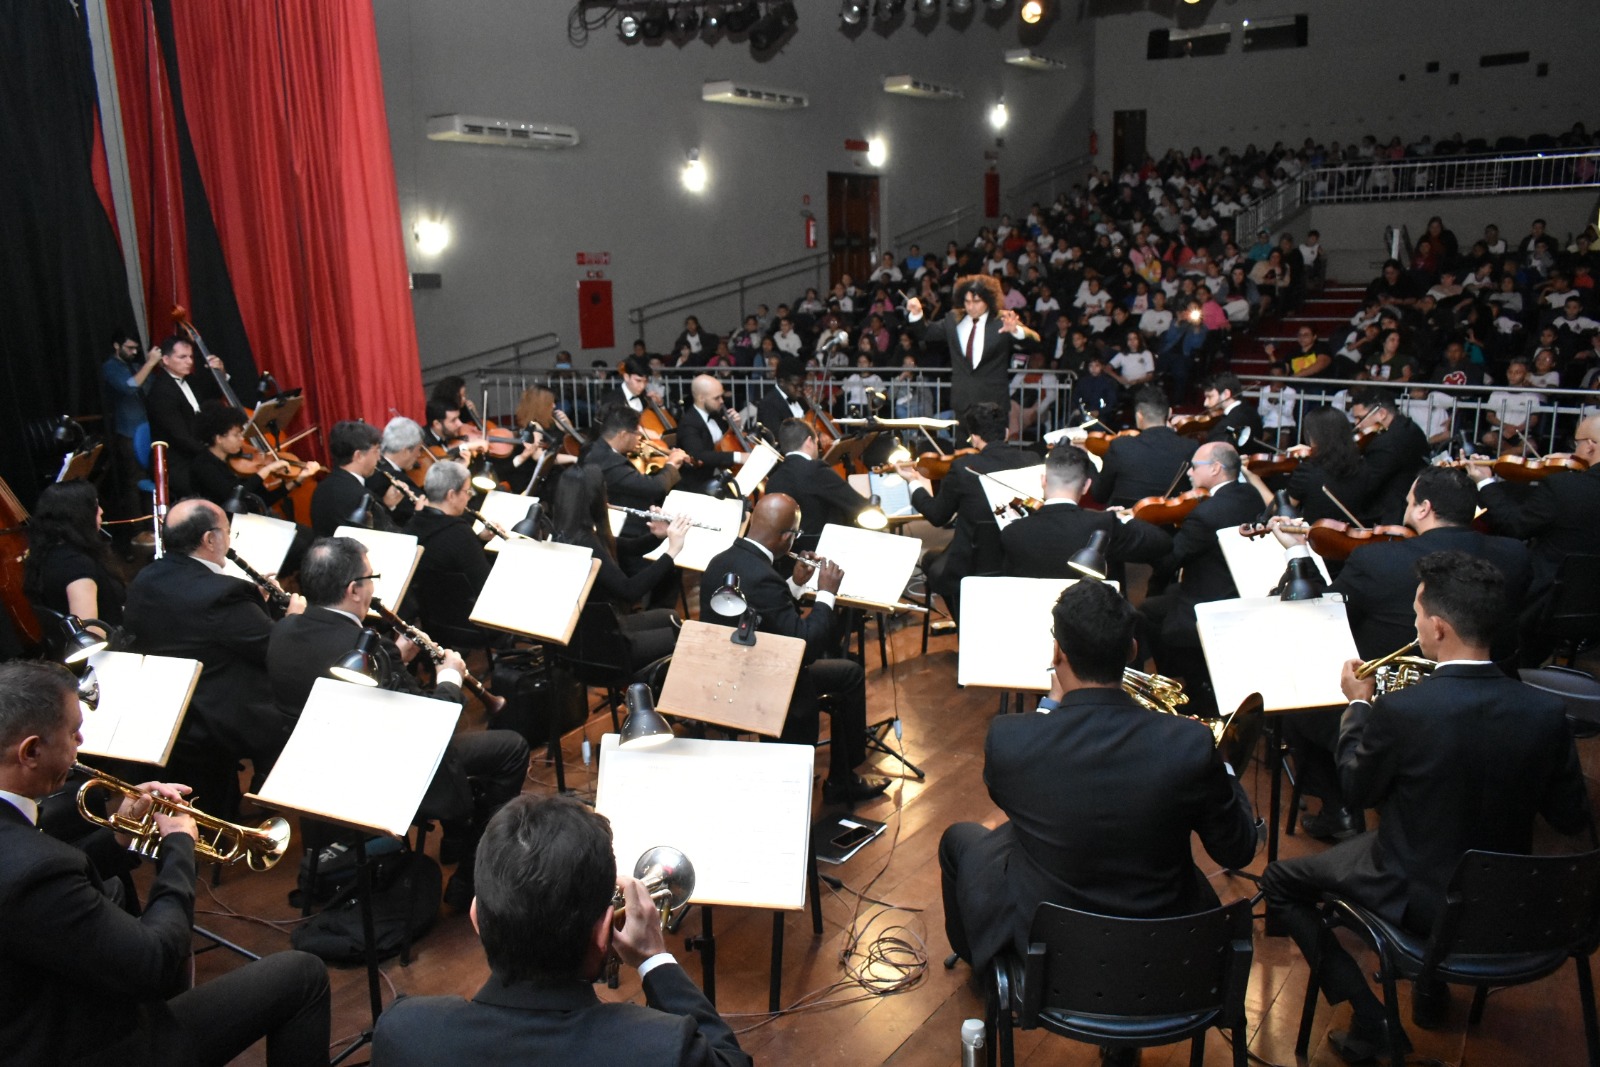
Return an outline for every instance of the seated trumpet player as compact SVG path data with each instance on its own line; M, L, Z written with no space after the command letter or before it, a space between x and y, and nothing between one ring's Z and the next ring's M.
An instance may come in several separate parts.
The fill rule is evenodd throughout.
M1436 664L1432 673L1411 686L1375 696L1375 683L1358 660L1345 663L1340 685L1349 703L1342 716L1336 753L1339 776L1349 804L1379 809L1380 827L1321 853L1269 864L1262 881L1270 916L1280 919L1309 960L1319 949L1317 905L1324 891L1334 891L1425 938L1444 903L1447 882L1463 854L1472 849L1525 854L1531 851L1533 820L1539 814L1558 830L1571 834L1587 825L1588 807L1584 781L1560 699L1508 678L1490 661L1489 640L1506 609L1505 580L1493 564L1458 551L1428 554L1415 563L1414 630L1422 656ZM1332 1005L1351 1000L1354 1012L1349 1029L1330 1034L1330 1044L1346 1062L1365 1062L1389 1046L1384 1010L1354 959L1334 942L1322 962L1324 992ZM1412 1022L1427 1029L1442 1022L1450 1000L1444 985L1415 989Z
M1134 651L1135 611L1116 591L1104 583L1084 581L1065 589L1053 610L1053 687L1036 712L994 718L986 738L984 778L991 797L1009 819L991 830L976 822L955 823L944 832L939 848L947 936L953 950L983 974L994 956L1009 946L1025 953L1033 911L1042 900L1110 916L1157 918L1197 913L1218 906L1218 897L1191 858L1191 833L1197 834L1209 857L1228 868L1248 865L1257 847L1254 820L1246 793L1217 751L1210 729L1188 717L1148 710L1123 689L1124 670Z
M480 845L478 890L470 914L490 965L490 978L470 1001L455 996L409 997L396 1001L381 1017L375 1036L373 1062L393 1067L441 1063L534 1062L593 1064L597 1067L641 1063L695 1067L746 1067L752 1062L724 1020L666 949L658 911L643 882L617 873L608 820L571 798L528 794L511 800L491 821ZM593 986L612 951L640 974L646 1005L601 1002ZM619 914L613 906L613 892L620 886L627 903Z
M82 717L74 678L65 669L52 664L19 661L0 665L0 899L5 901L5 922L0 924L0 994L7 1008L0 1016L0 1047L7 1062L34 1064L222 1065L265 1036L268 1064L326 1064L329 1039L329 987L325 965L302 951L277 953L189 989L195 876L195 820L183 810L157 806L153 816L160 835L155 876L141 915L135 919L110 899L85 853L36 830L37 800L63 785L77 757ZM124 814L141 818L154 796L179 803L189 787L147 781L121 806Z

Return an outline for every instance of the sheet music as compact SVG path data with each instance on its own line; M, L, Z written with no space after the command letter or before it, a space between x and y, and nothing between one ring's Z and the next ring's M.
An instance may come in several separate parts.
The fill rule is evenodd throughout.
M250 514L238 514L231 517L230 547L257 571L265 575L275 575L281 572L283 564L296 536L297 527L295 523L269 516ZM252 581L246 573L230 560L224 562L224 572L242 580Z
M453 734L460 709L449 702L349 683L326 677L317 680L295 729L257 796L266 804L317 814L401 836L407 832Z
M1253 693L1261 693L1265 712L1345 705L1339 682L1343 662L1358 656L1343 600L1325 597L1317 600L1286 602L1272 596L1197 604L1197 627L1220 709L1225 713L1237 708ZM1270 645L1271 653L1264 656L1260 650ZM1293 635L1293 640L1281 640L1282 635Z
M960 622L961 639L958 651L958 684L1047 693L1051 686L1050 668L1054 647L1052 609L1064 590L1077 583L1077 579L1063 579L968 576L961 581Z
M1004 507L1018 497L1043 499L1044 464L1028 467L976 475L991 509ZM996 515L996 521L1002 530L1019 517L1008 508Z
M336 528L335 536L355 538L367 548L370 571L381 576L374 583L374 596L393 610L399 610L420 555L417 537L407 534L372 530L360 527L346 525Z
M200 673L201 663L194 659L141 655L123 652L103 651L89 658L101 688L98 708L84 713L81 750L90 754L165 766Z
M899 603L922 550L921 539L833 524L824 526L815 554L837 562L845 572L838 596L874 604L892 605ZM817 588L818 573L814 571L806 586L813 591Z
M530 507L538 501L537 497L525 496L500 490L491 490L486 494L478 510L485 516L509 532L514 525L525 518ZM484 546L490 552L498 552L504 541L498 537L492 537ZM473 520L473 531L481 535L485 527L481 521Z
M622 530L629 517L626 512L614 511L608 510L608 524L614 538L621 536Z
M593 555L587 547L528 540L505 542L469 616L475 622L515 632L565 641L593 583Z
M882 507L886 515L891 517L910 516L918 514L910 499L910 486L898 473L882 474L868 472L866 476L868 487L868 495L876 495L880 497Z
M663 514L685 514L694 522L716 527L708 530L692 525L687 533L682 553L674 559L680 569L703 572L712 558L732 545L741 534L745 524L744 502L738 499L722 500L702 494L671 490L660 507ZM645 555L647 559L657 559L666 551L664 542Z
M1253 539L1244 537L1235 526L1218 530L1216 536L1235 585L1243 597L1267 596L1277 585L1287 566L1284 549L1275 538L1269 535ZM1324 560L1313 552L1311 557L1325 582L1332 582Z
M693 862L696 871L695 902L797 910L805 905L814 750L809 746L680 738L660 746L629 751L619 748L617 734L603 737L595 810L611 820L618 872L631 874L639 855L660 844L678 848Z
M753 493L782 459L781 453L764 441L755 440L748 458L734 478L734 482L742 496L747 497Z

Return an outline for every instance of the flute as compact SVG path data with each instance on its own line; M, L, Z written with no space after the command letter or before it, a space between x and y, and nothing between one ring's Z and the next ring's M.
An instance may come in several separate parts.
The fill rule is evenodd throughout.
M639 509L608 503L609 509L640 517L650 521L673 522L678 516L650 510ZM698 522L691 519L689 525L696 528L712 530L720 530L720 527Z
M374 597L370 603L371 608L388 624L404 633L412 641L427 652L436 664L443 662L446 650L420 629L404 620ZM464 686L480 700L491 714L498 712L505 704L505 698L491 693L463 666L462 673Z
M818 569L833 562L828 559L809 552L803 555L792 552L787 552L785 557Z
M286 610L291 603L291 596L275 579L256 570L231 547L227 550L226 557L242 570L267 596L270 603L276 608Z

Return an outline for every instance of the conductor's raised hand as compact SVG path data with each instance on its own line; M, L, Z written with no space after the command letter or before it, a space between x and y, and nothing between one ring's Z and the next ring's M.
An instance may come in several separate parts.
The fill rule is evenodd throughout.
M831 560L824 560L818 567L818 590L837 594L842 583L844 572L840 566Z
M665 940L658 911L643 882L632 877L619 875L618 882L624 893L625 902L621 925L613 939L613 946L619 958L628 966L637 968L641 963L665 950Z

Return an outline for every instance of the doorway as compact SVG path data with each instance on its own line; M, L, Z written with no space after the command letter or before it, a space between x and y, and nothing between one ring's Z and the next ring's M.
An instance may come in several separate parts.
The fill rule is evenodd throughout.
M1119 175L1124 167L1130 165L1136 168L1142 164L1147 154L1146 137L1147 112L1142 110L1115 111L1113 121L1113 176Z
M828 172L828 240L830 285L837 283L842 275L848 273L858 285L863 284L874 268L874 255L879 245L879 176Z

